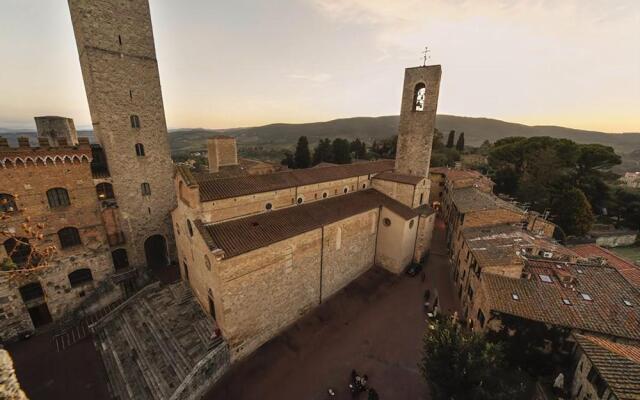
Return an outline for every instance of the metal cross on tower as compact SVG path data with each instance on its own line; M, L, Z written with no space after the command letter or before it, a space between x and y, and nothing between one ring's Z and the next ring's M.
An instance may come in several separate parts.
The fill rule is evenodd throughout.
M429 53L431 52L428 47L429 46L425 46L425 50L422 52L423 56L423 66L426 66L426 63L428 59L430 59Z

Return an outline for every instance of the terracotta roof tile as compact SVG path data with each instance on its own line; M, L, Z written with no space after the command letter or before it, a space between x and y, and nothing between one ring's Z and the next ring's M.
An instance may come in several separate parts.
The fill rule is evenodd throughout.
M259 214L243 218L215 224L206 224L196 221L196 225L212 250L217 249L223 250L228 258L254 250L321 227L327 224L383 206L398 214L405 219L409 219L419 215L415 211L373 189L368 189L362 191L274 211Z
M579 335L574 335L576 341L599 373L619 400L636 400L640 399L640 342L626 343L614 342L603 338L590 335Z
M463 213L475 211L491 210L503 208L504 209L508 209L518 213L523 213L523 211L511 204L499 198L493 194L484 192L474 187L465 187L452 190L452 200L459 212Z
M595 244L585 244L572 247L571 249L580 256L588 258L593 257L600 257L606 260L609 265L617 270L632 284L639 288L640 288L640 267L635 265L631 262Z
M426 178L423 177L403 174L392 172L383 172L375 176L375 179L379 179L389 181L412 185L416 185Z
M640 339L640 292L623 278L618 271L610 267L594 266L527 260L524 271L532 273L530 278L515 279L488 273L481 274L482 285L489 308L494 311L568 328L579 329L632 339ZM558 278L570 275L576 279L571 283L562 284ZM545 275L551 278L551 282L543 282L541 275ZM588 294L592 300L585 300L581 294ZM514 301L511 294L516 294L519 299ZM563 303L564 298L572 304L568 305ZM563 271L556 275L555 269ZM625 304L626 300L630 305Z
M273 173L269 174L248 176L224 179L217 179L211 174L199 174L195 177L199 186L201 201L210 201L251 194L278 190L293 187L378 173L394 169L394 160L382 160L363 163L294 170Z

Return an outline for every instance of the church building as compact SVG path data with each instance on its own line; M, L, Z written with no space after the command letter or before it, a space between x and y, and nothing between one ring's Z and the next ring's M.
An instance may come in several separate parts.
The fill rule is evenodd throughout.
M217 168L207 173L197 173L179 167L174 180L178 204L172 215L180 269L183 279L188 282L201 305L213 316L235 359L245 356L374 266L399 274L412 262L420 262L429 250L435 216L428 204L430 187L429 166L441 73L441 66L425 66L406 69L404 83L396 160L387 160L233 177L221 177ZM210 164L218 166L220 159L236 159L237 154L224 154L224 149L210 142ZM226 146L230 151L235 152L235 146Z

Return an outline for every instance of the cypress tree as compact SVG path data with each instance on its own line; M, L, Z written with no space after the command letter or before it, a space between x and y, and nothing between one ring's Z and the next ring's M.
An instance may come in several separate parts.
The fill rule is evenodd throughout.
M460 152L462 152L464 149L464 141L465 143L464 136L464 132L461 132L456 143L456 149Z
M311 159L309 147L308 140L306 136L301 136L298 141L294 157L294 162L295 168L307 168L311 166Z
M451 130L449 133L446 146L448 148L453 148L454 144L455 132L455 130Z

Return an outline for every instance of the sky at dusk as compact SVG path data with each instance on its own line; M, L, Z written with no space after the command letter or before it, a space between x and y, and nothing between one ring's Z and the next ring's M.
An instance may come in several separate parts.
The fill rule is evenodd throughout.
M555 125L610 132L640 132L640 0L392 0L150 0L155 39L168 126L172 128L223 128L260 125L276 122L313 122L345 117L399 114L403 68L422 64L421 52L427 44L431 50L430 63L442 65L443 72L438 113L500 119L534 125ZM68 7L65 0L1 0L0 5L0 128L34 128L33 115L60 115L73 118L80 129L91 125Z

